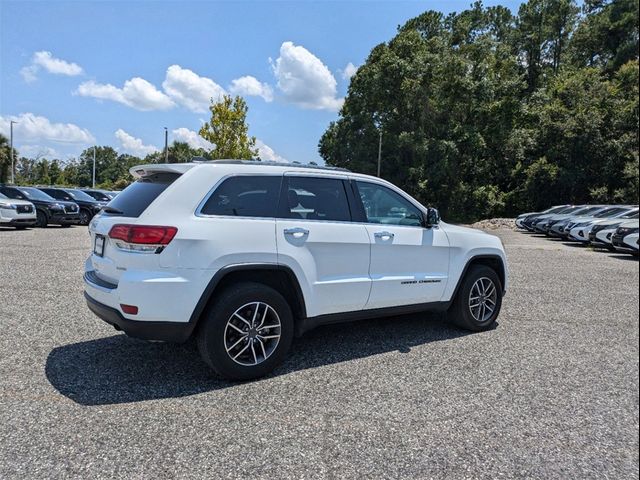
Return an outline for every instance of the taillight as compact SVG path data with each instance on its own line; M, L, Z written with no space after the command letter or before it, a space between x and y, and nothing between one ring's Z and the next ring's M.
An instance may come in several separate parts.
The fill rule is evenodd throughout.
M170 243L175 236L178 230L176 227L164 226L155 226L116 224L110 230L108 236L115 244L120 249L142 253L160 253L164 247Z

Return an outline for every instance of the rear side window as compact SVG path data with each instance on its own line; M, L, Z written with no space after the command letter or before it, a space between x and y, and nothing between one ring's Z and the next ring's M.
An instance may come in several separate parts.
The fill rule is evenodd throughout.
M174 173L159 173L141 178L126 188L108 204L109 209L102 214L107 215L122 215L128 217L139 217L159 195L181 175Z
M272 218L276 216L279 193L282 177L278 176L235 176L225 180L212 194L201 209L201 213L205 215L214 215L248 217L263 217Z
M352 221L344 183L341 179L337 179L313 177L299 177L289 176L287 192L282 192L287 196L282 200L283 208L283 218L294 218L310 220L339 221Z

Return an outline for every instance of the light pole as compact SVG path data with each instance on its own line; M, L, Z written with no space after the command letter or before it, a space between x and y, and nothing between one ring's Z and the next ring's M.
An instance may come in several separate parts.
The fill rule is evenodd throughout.
M164 127L165 133L165 163L168 163L168 131L167 127Z
M93 162L92 181L92 188L96 189L95 188L96 178L96 147L94 144L93 151Z
M13 125L17 123L19 123L18 122L11 120L10 123L10 142L11 164L11 183L13 184L15 183L14 170L15 172L14 160L13 139Z
M377 177L380 178L381 170L381 158L382 138L382 130L380 127L379 134L378 157L377 166Z

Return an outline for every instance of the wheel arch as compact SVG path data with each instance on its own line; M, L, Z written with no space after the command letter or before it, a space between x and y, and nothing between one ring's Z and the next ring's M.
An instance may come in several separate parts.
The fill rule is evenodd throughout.
M215 297L215 294L230 285L241 282L252 282L261 283L273 288L281 294L290 305L296 325L300 319L306 318L306 307L304 297L298 281L293 271L288 266L273 264L239 264L224 267L217 271L209 282L192 313L189 322L192 326L191 333L195 331L202 315Z
M456 297L459 289L470 268L475 265L484 265L494 270L497 274L500 280L504 295L505 291L506 279L507 274L505 263L502 257L496 254L479 254L469 258L464 267L461 274L458 279L456 286L451 297L452 302Z

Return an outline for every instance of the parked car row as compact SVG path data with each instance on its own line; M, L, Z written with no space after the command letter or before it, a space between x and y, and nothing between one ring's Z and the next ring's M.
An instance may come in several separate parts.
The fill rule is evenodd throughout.
M531 212L522 214L515 220L518 228L532 232L543 233L551 237L559 237L572 242L638 255L639 249L639 209L637 205L558 205L541 212Z
M11 226L20 229L32 226L45 227L50 224L60 225L66 227L73 225L88 225L94 215L100 211L118 193L101 190L64 187L42 186L35 187L0 184L0 226Z

